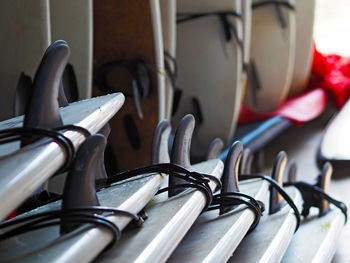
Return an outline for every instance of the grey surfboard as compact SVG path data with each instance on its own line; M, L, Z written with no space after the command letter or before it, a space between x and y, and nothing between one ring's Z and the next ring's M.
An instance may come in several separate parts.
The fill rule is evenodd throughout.
M0 171L3 171L0 180L0 199L7 201L0 204L0 220L3 219L19 205L37 189L65 163L65 153L61 146L49 139L42 139L19 150L19 142L5 144L0 146L0 151L2 155L0 159ZM124 102L124 96L120 93L113 94L73 103L66 107L60 108L60 112L64 124L74 124L80 126L89 130L91 134L97 133L116 113L120 109ZM65 131L64 134L73 142L75 149L85 140L85 136L79 132L71 131ZM22 126L23 116L0 122L0 130Z
M168 262L227 262L235 249L244 237L254 220L254 213L243 205L226 214L219 215L218 211L209 211L202 214L196 221L169 259ZM250 180L248 181L240 182L240 191L253 197L258 200L265 200L268 193L268 185L266 181L258 180Z
M146 206L145 210L148 215L148 219L145 222L142 228L127 232L116 246L102 254L96 261L99 262L109 262L113 261L126 262L165 262L177 245L181 240L194 222L204 207L206 202L206 198L203 193L197 190L191 190L168 199L166 192L157 196ZM212 175L220 179L223 169L223 163L217 159L212 160L197 164L192 166L193 171ZM216 188L216 183L212 180L209 184L211 189Z

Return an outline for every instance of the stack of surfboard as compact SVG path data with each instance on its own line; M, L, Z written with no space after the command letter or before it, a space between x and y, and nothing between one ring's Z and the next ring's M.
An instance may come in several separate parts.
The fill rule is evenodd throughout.
M69 124L80 126L78 130L71 127L62 132L76 152L75 160L68 173L62 201L52 202L17 217L34 216L60 208L79 209L87 206L116 208L120 211L102 218L122 231L138 213L148 215L142 227L123 231L121 239L111 246L114 236L105 227L91 223L74 226L62 218L56 226L26 233L3 240L0 232L0 254L3 261L68 262L83 261L158 262L170 261L209 262L266 262L293 261L296 257L308 262L330 261L335 251L335 245L347 217L323 201L321 217L303 221L298 232L294 234L299 219L276 191L270 190L266 181L260 179L238 180L251 175L249 150L243 154L243 145L237 142L230 147L224 163L218 158L223 146L231 142L242 102L253 111L260 113L273 110L285 100L289 94L298 94L305 89L310 70L312 54L312 23L315 1L292 0L282 1L245 0L219 1L158 0L140 1L74 1L42 0L29 4L23 0L1 2L0 33L8 36L0 45L2 51L0 72L5 88L1 90L2 119L13 115L9 101L16 97L16 107L25 109L26 115L0 122L0 130L21 127L28 129L56 129ZM0 179L0 220L4 220L61 168L70 153L56 140L45 138L26 143L10 142L0 145L0 169L3 175ZM123 171L152 164L180 165L191 175L208 175L205 186L177 191L183 181L172 177L158 166L159 171L139 170L138 176L127 179L112 175L96 194L96 174L105 174L103 161L104 151L108 157L109 172ZM220 179L223 185L219 193L239 192L253 197L255 206L265 205L264 216L251 234L247 235L260 214L247 204L233 204L228 208L222 204L220 210L204 211ZM287 159L283 151L276 159L271 176L281 186ZM295 186L284 188L300 211L303 202L302 195ZM321 176L322 188L326 193L331 171L330 165L326 165ZM28 93L20 86L15 93L21 71L29 76ZM72 103L59 109L65 93L71 98L94 98ZM112 127L106 149L106 138L101 134L107 123ZM304 250L305 236L312 236L313 250ZM168 196L164 193L157 195L158 189L169 186ZM190 150L194 159L202 161L191 166ZM170 118L177 131L171 135ZM71 48L63 41L49 42L62 38L68 40ZM2 231L8 229L0 224Z

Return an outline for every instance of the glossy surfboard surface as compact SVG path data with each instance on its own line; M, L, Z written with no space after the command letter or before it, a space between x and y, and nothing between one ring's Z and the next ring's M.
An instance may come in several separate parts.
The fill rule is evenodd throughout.
M50 0L51 37L52 41L63 39L69 44L71 51L71 55L69 63L72 64L77 80L78 94L80 100L90 98L92 90L92 55L93 48L92 44L93 38L92 20L93 16L92 9L92 0L79 0L75 1L65 0Z
M315 9L316 1L314 0L302 1L304 0L295 0L296 16L296 37L295 56L295 60L290 93L290 95L294 95L302 92L306 88L311 74L311 70L313 54L313 30L315 15Z
M336 175L347 175L350 170L350 146L348 142L348 136L350 129L350 102L347 102L338 114L333 117L327 125L322 139L320 145L318 152L318 161L320 165L328 161L332 164Z
M169 259L168 262L227 262L235 249L239 244L246 234L254 219L254 213L243 205L236 208L232 211L226 214L220 215L218 210L210 211L203 213L196 221ZM247 194L258 200L265 200L268 194L268 184L266 181L256 180L246 181L240 182L240 192Z
M314 262L312 263L321 262L331 262L337 247L337 242L344 226L345 217L339 209L331 206L331 210L326 215L319 217L316 209L311 211L311 213L308 218L303 220L299 230L294 236L281 262ZM304 245L307 240L308 246Z
M148 219L145 222L142 228L133 230L125 233L118 244L100 256L96 262L109 262L113 261L126 262L165 262L189 229L201 212L205 205L206 199L202 192L195 190L190 190L168 199L166 193L157 196L146 206L145 211L148 215ZM205 174L210 174L220 179L223 168L223 163L217 159L193 165L193 170ZM209 184L211 189L215 189L216 185L212 180Z
M244 238L242 242L238 247L228 262L280 262L280 261L290 242L292 240L296 225L296 219L293 211L289 205L285 205L281 210L274 214L270 215L267 214L262 216L259 224L255 230ZM298 190L294 187L290 187L285 189L299 209L302 207L302 199ZM269 203L266 201L265 205Z
M1 59L0 68L1 85L0 94L0 103L1 107L0 120L8 119L14 116L13 107L15 96L16 87L22 72L33 78L36 70L45 51L51 42L50 33L49 0L40 0L31 2L24 0L12 0L10 1L1 1L0 6L0 32L3 37L0 44L0 55Z
M165 79L161 23L159 2L154 0L145 1L141 0L133 1L110 0L106 1L94 1L93 8L94 42L94 75L107 63L128 59L142 59L149 71L151 83L151 90L147 98L141 99L141 106L143 114L143 119L138 114L134 102L131 74L124 68L114 68L106 76L106 86L97 82L95 77L93 92L94 96L106 93L103 89L108 88L107 92L114 91L120 91L126 94L125 104L118 115L110 121L112 133L109 137L109 143L112 147L118 170L122 171L147 165L151 162L149 154L151 150L153 131L159 120L165 119Z
M242 87L242 49L239 44L242 40L243 30L241 19L234 16L226 15L227 20L236 30L238 40L233 35L229 40L223 33L223 25L218 15L210 15L177 24L177 41L176 52L178 64L178 82L183 91L178 110L173 119L175 123L186 113L193 113L196 118L198 125L193 142L193 154L198 157L205 152L211 141L216 137L221 137L226 144L233 136L240 107ZM177 14L195 14L215 12L220 11L241 13L241 1L213 1L207 0L195 1L177 0Z
M252 30L250 55L254 68L254 75L257 77L250 76L247 87L244 103L248 108L258 113L270 112L276 109L278 105L286 99L290 88L294 65L296 30L296 20L294 8L294 0L283 1L290 6L270 4L260 5L266 1L258 0L253 0L252 5L253 9L252 14ZM280 18L279 13L283 17L283 23Z
M35 191L52 175L64 164L66 156L65 152L60 145L49 139L43 139L19 149L19 142L8 143L0 146L1 157L0 160L0 171L4 171L0 179L1 188L0 191L0 199L7 201L0 204L0 219L3 219ZM121 93L118 93L73 103L66 107L60 108L60 112L64 124L74 124L89 130L91 134L97 133L116 113L120 109L124 102L124 97ZM86 139L82 133L74 131L65 131L64 134L73 142L75 149ZM0 130L9 128L22 127L23 115L0 123Z
M112 233L103 227L91 226L85 225L70 233L59 237L59 226L42 229L36 232L32 232L16 237L10 239L0 243L0 252L2 256L2 261L10 262L17 260L23 262L77 262L83 258L85 262L90 262L112 241ZM159 189L163 176L160 174L145 174L135 178L119 182L101 190L97 194L99 201L102 206L116 208L134 213L138 213L147 203ZM112 215L108 217L121 230L130 222L131 218L116 215ZM60 201L41 207L26 214L31 214L60 208L62 201Z

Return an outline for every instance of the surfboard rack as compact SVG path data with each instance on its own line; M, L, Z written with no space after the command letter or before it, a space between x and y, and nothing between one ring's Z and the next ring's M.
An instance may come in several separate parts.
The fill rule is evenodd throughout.
M281 151L277 156L274 163L271 177L281 186L283 185L283 177L285 169L287 162L287 154L283 151ZM275 188L271 188L270 191L269 210L269 214L273 214L279 211L282 207L284 202L283 201L282 197Z
M195 120L193 115L189 114L184 116L178 126L176 130L170 156L170 161L171 163L180 165L189 170L191 170L190 153L191 142L195 124ZM170 188L167 196L171 197L180 193L184 191L184 189L175 189L171 188L184 182L182 179L174 177L169 177L169 186Z

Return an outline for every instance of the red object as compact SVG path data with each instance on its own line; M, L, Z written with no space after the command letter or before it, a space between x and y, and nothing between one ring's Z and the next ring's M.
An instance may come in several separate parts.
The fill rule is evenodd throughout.
M244 106L242 106L238 123L245 123L262 120L279 115L284 117L290 120L296 124L301 124L304 122L310 121L320 115L326 107L329 98L335 105L339 109L343 106L350 96L350 58L344 58L337 55L326 55L319 52L314 45L314 52L312 68L312 73L307 91L304 93L295 97L290 98L285 102L279 106L277 110L273 112L261 114L256 114Z
M315 118L321 114L327 105L328 97L326 92L321 88L317 88L300 95L299 95L288 100L286 102L279 106L277 110L273 112L262 114L257 114L253 112L244 106L242 106L239 118L239 123L247 123L267 119L274 116L282 116L290 120L294 123L298 125L311 120Z

